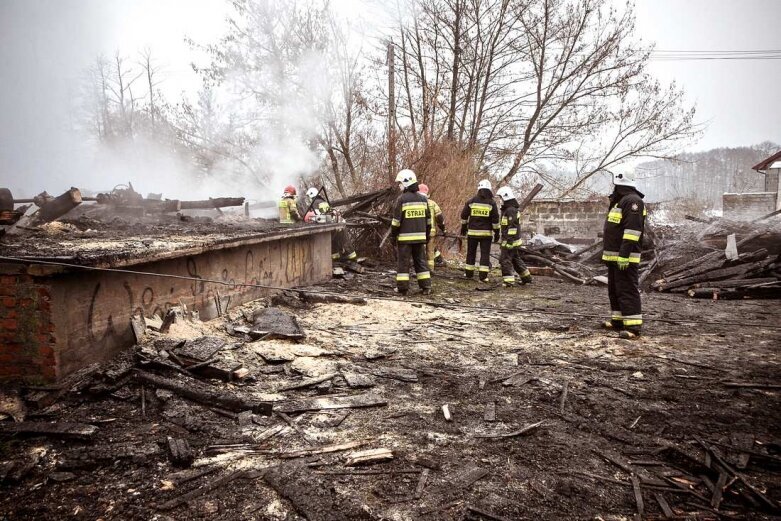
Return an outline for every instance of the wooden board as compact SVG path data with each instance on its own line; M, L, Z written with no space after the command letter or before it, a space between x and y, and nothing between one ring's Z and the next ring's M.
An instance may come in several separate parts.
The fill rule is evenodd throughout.
M281 412L288 413L293 413L310 411L366 407L383 406L387 405L387 401L376 394L367 393L359 395L331 397L323 397L279 402L274 404L274 409Z

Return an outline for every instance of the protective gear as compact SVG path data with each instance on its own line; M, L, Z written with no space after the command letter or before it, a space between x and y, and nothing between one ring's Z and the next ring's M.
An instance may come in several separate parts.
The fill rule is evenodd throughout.
M485 189L492 191L491 181L487 180L481 180L478 184L478 190Z
M319 191L316 187L312 187L307 190L306 195L311 199L312 199L318 195Z
M515 276L513 272L517 272L521 279L522 284L526 284L531 283L531 275L527 267L521 258L519 249L522 244L520 237L521 229L519 206L518 202L513 198L505 201L501 209L502 215L500 226L502 242L501 242L500 265L502 270L503 282L503 286L515 286Z
M431 275L426 266L426 244L429 238L431 229L431 220L428 201L425 196L418 193L405 190L397 201L391 224L391 234L397 240L398 254L398 265L396 279L397 289L400 294L406 294L409 288L409 266L411 257L413 263L419 287L422 289L431 288ZM411 174L413 180L410 185L416 184L413 172L407 171ZM409 175L405 175L403 179L410 180ZM398 182L404 183L404 180Z
M640 335L640 331L621 330L619 333L619 338L623 339L632 340L637 339Z
M502 200L503 201L507 201L515 198L515 197L511 188L507 187L503 187L498 190L497 194Z
M444 215L438 204L433 199L428 199L428 207L430 215L430 236L426 246L427 263L430 271L433 271L435 266L435 255L437 239L436 238L437 233L436 228L438 227L444 235L445 231ZM428 188L427 186L422 184L423 185L419 185L419 191L423 194L423 187Z
M628 173L613 173L613 184L619 186L627 186L631 187L636 188L636 184L634 174Z
M312 201L311 206L316 215L332 214L331 207L327 200L321 196L316 196Z
M281 224L291 224L302 221L302 219L298 211L296 200L295 196L286 192L279 202L278 206L279 208L279 220Z
M310 223L314 221L315 213L314 211L310 211L308 212L307 212L304 218L304 221L308 223Z
M397 174L396 178L396 182L401 184L405 188L409 188L413 184L417 183L417 179L415 174L412 170L408 169L403 169Z
M481 186L476 196L467 201L461 213L462 235L467 235L467 253L465 269L465 276L470 279L479 267L475 264L477 248L480 248L479 278L483 281L487 279L490 268L490 251L492 235L495 240L498 236L499 228L499 213L494 200L485 186ZM486 182L490 188L489 181L481 181L481 185Z
M424 195L428 197L429 193L429 189L427 185L422 183L420 183L419 186L419 192Z
M283 194L292 195L294 196L298 194L297 193L295 186L289 185L284 188Z
M500 241L500 234L499 230L494 230L493 238L493 242L498 244Z
M644 195L631 186L617 185L610 199L609 209L603 231L603 249L602 260L608 265L608 294L612 313L611 322L614 328L621 328L637 335L642 327L642 305L639 287L639 265L641 257L641 241L644 229L645 218L647 214L643 201Z

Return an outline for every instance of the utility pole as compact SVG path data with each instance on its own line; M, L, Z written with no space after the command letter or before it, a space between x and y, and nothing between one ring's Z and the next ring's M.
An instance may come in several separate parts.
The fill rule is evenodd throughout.
M395 91L395 57L393 44L392 40L389 40L387 46L388 82L389 97L388 108L388 171L389 181L392 185L395 181L395 177L397 168L396 163L396 130L395 126L396 122Z

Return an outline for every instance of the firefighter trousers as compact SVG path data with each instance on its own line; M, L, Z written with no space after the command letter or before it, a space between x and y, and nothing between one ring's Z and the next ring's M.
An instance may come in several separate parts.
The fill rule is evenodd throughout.
M523 282L531 281L531 275L527 267L521 258L519 248L502 248L500 255L500 263L503 279L503 283L507 285L515 285L515 277L513 271L517 272Z
M620 328L639 333L642 326L642 319L641 298L639 288L639 269L637 265L630 264L625 270L618 269L616 263L610 262L608 266L608 292L611 310L611 321L614 327Z
M465 272L465 277L472 278L475 270L479 270L479 278L482 282L487 279L490 269L490 252L492 240L491 237L479 238L471 237L467 237L467 250ZM479 267L476 263L477 250L479 246L480 252L480 260Z
M357 255L353 247L346 230L345 229L332 232L331 237L332 260L341 260L339 259L353 260L357 259Z
M427 264L428 264L429 271L433 272L434 268L437 263L437 257L439 257L441 261L441 254L438 249L438 236L434 236L429 239L426 245Z
M426 250L426 244L422 243L416 244L398 243L398 266L396 278L397 288L400 293L407 293L409 289L410 276L409 271L411 258L414 268L418 284L421 289L429 289L431 286L431 275L427 267Z

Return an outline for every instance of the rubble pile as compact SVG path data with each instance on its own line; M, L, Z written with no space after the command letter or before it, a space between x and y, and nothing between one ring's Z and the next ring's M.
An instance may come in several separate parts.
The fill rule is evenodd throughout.
M754 298L781 298L781 223L775 222L764 223L760 222L749 223L718 220L697 226L695 233L686 234L655 249L656 256L646 269L642 280L651 279L650 287L658 291L687 294L694 298L729 299Z

